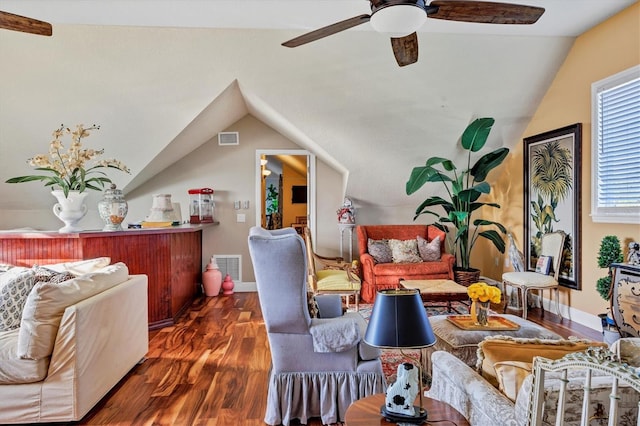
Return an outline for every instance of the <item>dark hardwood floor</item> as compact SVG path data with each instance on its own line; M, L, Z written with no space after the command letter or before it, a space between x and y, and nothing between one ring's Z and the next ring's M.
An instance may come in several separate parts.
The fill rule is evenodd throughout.
M248 426L263 425L267 388L267 379L270 362L268 343L256 293L237 293L233 295L197 299L176 325L152 332L150 336L150 349L146 360L131 371L78 425L189 425ZM539 309L532 309L529 314L530 319L566 337L571 335L602 340L600 333L565 319L561 321L558 317L548 312L541 318ZM316 420L309 425L318 426L322 423Z

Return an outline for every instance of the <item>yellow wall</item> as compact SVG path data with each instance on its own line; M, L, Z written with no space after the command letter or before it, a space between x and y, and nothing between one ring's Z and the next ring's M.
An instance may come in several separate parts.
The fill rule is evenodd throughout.
M636 65L640 63L640 4L636 4L577 38L571 50L531 120L522 138L531 136L576 123L582 123L582 187L581 198L582 220L581 291L563 289L560 302L582 311L594 315L605 311L608 303L601 298L595 289L596 281L599 277L606 275L606 271L597 267L597 256L601 239L606 235L616 235L622 242L626 253L626 242L640 240L640 224L620 224L594 223L590 218L591 200L591 88L592 83ZM497 201L503 205L501 221L513 233L519 248L523 248L523 145L519 143L507 160L494 190L502 199ZM482 271L493 277L500 277L503 261L497 268L494 259L485 259Z

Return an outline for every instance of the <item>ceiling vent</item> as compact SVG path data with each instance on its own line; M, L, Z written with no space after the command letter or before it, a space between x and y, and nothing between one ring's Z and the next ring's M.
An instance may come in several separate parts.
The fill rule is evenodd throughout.
M222 133L218 133L218 144L221 146L239 145L239 133L237 132L220 132Z

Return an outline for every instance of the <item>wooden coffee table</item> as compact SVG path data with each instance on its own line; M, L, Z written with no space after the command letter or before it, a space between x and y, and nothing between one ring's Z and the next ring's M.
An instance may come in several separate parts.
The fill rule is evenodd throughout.
M451 301L468 302L469 298L466 287L451 280L442 279L426 280L405 280L401 279L399 283L401 287L408 288L419 289L422 299L424 303L439 302L445 302L449 313L453 312L452 311Z
M345 426L364 426L383 425L388 426L389 424L380 413L380 408L385 402L385 395L381 393L361 399L355 402L348 407L345 418ZM430 421L447 420L459 426L469 426L468 422L463 415L448 404L428 397L423 397L423 405L427 412L427 425ZM419 405L418 399L414 405Z

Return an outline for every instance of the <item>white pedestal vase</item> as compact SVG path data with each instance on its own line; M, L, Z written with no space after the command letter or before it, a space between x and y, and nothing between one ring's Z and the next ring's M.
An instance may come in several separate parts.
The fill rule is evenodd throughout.
M69 191L67 198L62 190L53 190L52 195L59 201L53 207L53 211L57 218L65 223L65 226L59 229L59 233L69 233L80 232L82 229L76 224L87 214L87 207L85 203L85 199L88 194L84 192L81 193L77 191Z

